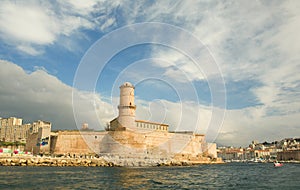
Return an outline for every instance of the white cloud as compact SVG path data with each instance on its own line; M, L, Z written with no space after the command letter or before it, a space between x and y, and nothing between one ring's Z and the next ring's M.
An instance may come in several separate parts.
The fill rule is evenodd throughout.
M297 118L300 118L300 113L292 113L288 115L263 116L264 108L262 107L253 107L251 108L247 108L240 110L227 110L226 115L223 126L219 132L218 137L216 141L222 145L245 146L251 143L252 140L258 140L259 142L280 140L284 138L291 137L297 137L300 132L299 123Z
M100 26L100 30L105 31L105 29L106 29L111 26L116 22L115 18L107 18L105 22Z
M298 32L300 20L300 15L299 11L295 11L300 7L300 3L296 2L288 1L282 4L281 8L283 20L282 18L277 27L272 28L268 31L269 36L263 36L262 40L265 50L261 52L263 60L261 64L261 74L256 77L264 85L254 90L254 93L265 106L265 110L266 114L275 115L288 115L300 112L300 88L299 84L300 78L298 72L300 68L300 54L298 53L300 49L299 43L296 43L300 40L299 37Z
M60 81L55 77L47 73L43 70L39 69L31 73L27 73L20 67L10 62L0 60L0 67L2 68L0 71L0 103L1 101L0 114L1 117L7 117L14 116L23 118L28 121L32 121L40 119L52 122L54 129L76 129L76 124L74 119L73 110L74 103L82 110L76 113L79 128L81 127L81 123L87 122L91 128L98 129L104 129L106 122L110 121L114 115L113 114L111 105L103 101L102 100L99 94L95 94L90 92L80 92L65 84ZM74 90L74 96L77 97L75 102L72 102L72 90Z
M94 6L96 5L98 1L91 0L87 0L83 3L79 0L59 0L60 4L64 4L66 9L69 9L69 11L73 11L78 13L82 15L88 15L94 10Z
M288 61L294 61L299 60L299 54L300 44L298 43L300 39L298 32L300 29L300 15L299 11L300 7L300 3L299 2L291 1L286 1L283 5L282 11L284 12L285 16L285 20L283 21L279 31L274 35L272 39L278 46L279 50L283 52L287 55Z
M177 52L173 50L159 50L159 48L154 48L152 54L152 56L156 58L162 60L160 61L153 61L152 64L153 66L158 67L165 69L164 75L173 79L179 82L184 82L196 80L202 80L206 78L205 74L203 74L203 70L201 70L201 63L200 63L195 62L185 55L180 52ZM203 58L203 62L202 63L205 63L204 62L206 58Z
M65 36L69 37L73 34L77 32L79 33L78 37L80 38L80 29L93 29L100 23L104 23L100 28L104 30L109 27L116 21L112 18L107 20L105 16L99 20L92 17L92 13L99 11L100 15L102 6L95 6L102 1L87 1L84 3L77 1L58 1L57 3L32 1L27 2L19 1L2 1L0 9L0 37L3 42L12 46L16 46L18 50L31 55L36 55L43 52L39 50L44 47L52 44L58 40L60 36ZM118 6L111 2L110 6ZM60 41L59 44L64 45L64 42Z
M30 55L34 55L32 56L38 55L43 53L43 51L41 50L36 49L29 45L30 46L26 45L20 45L16 47L18 48L17 49L21 51Z
M1 3L0 14L0 24L2 39L6 37L10 38L10 40L15 41L19 41L27 43L42 44L49 44L54 42L56 34L59 28L56 24L54 18L47 14L47 10L43 9L43 8L36 5L32 5L25 3L17 4L9 1L5 1Z
M180 102L173 102L165 100L155 100L151 102L147 102L143 100L138 99L136 103L137 105L137 119L152 121L161 123L165 123L170 125L170 131L192 131L205 133L208 127L208 125L211 119L211 108L200 105L193 102L188 102L184 101Z
M252 140L269 141L280 140L287 137L297 137L300 131L298 119L300 117L300 113L293 113L283 116L279 115L269 116L264 116L264 107L262 106L253 107L236 110L225 110L226 114L223 122L220 126L211 126L210 124L216 120L212 114L212 108L201 105L194 102L188 102L184 101L180 102L172 102L164 100L155 100L151 102L147 102L142 100L136 100L137 108L137 118L141 119L170 124L170 130L185 131L193 131L204 134L212 138L216 137L216 139L209 139L209 141L214 141L222 145L247 146ZM217 130L210 130L212 127ZM221 115L217 115L217 117L222 117Z
M286 1L278 3L254 1L243 3L234 1L218 2L187 2L182 2L169 7L171 9L165 9L165 2L154 11L155 18L148 16L153 20L160 20L163 14L170 11L169 17L165 21L172 23L178 23L183 20L179 25L195 34L211 51L223 74L227 83L234 81L252 80L259 84L258 86L251 90L258 99L258 103L265 104L264 113L266 114L273 110L282 114L287 114L293 112L299 112L300 104L299 95L300 89L299 84L300 78L297 72L300 68L300 51L298 30L300 19L299 7L300 3L293 1ZM188 74L194 80L206 78L208 74L192 67L188 59L184 59L183 55L172 50L167 51L157 48L152 51L152 56L167 60L163 62L154 62L156 66L163 68L168 76L181 81L180 77L175 78L178 73L172 66L176 65L178 69ZM184 43L179 37L174 38L175 43Z

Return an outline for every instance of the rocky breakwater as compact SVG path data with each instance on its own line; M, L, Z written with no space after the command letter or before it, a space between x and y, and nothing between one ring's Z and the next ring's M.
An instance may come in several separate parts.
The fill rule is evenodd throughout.
M62 158L42 157L13 157L9 158L0 158L0 165L3 166L56 166L60 167L69 166L78 166L95 167L99 166L106 167L118 166L114 164L114 163L103 160L105 159L99 158L92 158L88 159L82 158Z
M204 164L220 164L225 163L221 160L223 159L218 158L212 159L208 158L194 159L196 160L190 159L179 159L175 157L176 158L158 157L149 157L137 156L133 157L127 156L120 156L106 155L101 158L111 163L114 163L114 165L126 167L143 167L164 166L188 166Z
M97 157L89 158L80 158L58 157L60 158L54 157L37 157L33 156L19 157L4 157L0 158L0 166L53 166L62 167L69 166L73 167L77 166L94 167L111 167L115 166L130 167L142 167L165 166L189 166L203 164L216 164L225 163L220 159L211 159L191 160L187 160L172 158L174 159L168 158L156 158L138 157L132 158L134 157L128 157L114 156L108 155L110 156L104 156L96 158Z

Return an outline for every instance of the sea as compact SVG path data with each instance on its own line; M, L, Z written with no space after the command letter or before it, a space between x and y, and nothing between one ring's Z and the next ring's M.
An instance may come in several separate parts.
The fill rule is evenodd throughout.
M42 167L0 166L0 189L80 189L170 189L263 189L300 189L300 164L294 163L287 163L282 167L275 168L272 163L229 163L225 164L206 165L171 167Z

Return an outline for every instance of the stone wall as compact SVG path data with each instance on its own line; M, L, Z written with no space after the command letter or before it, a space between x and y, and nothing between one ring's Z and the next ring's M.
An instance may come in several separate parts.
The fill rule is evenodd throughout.
M51 134L51 138L50 153L53 155L66 155L74 157L82 155L109 155L122 158L153 159L166 159L175 158L187 160L195 159L194 160L200 159L205 160L203 157L204 153L209 152L211 158L215 158L216 151L214 146L206 144L204 135L195 135L191 133L171 133L164 131L155 131L157 130L149 131L150 130L136 132L129 130L123 131L105 131L101 132L89 131L60 131ZM36 155L40 150L35 145L36 141L32 140L38 137L36 136L32 136L31 140L28 143L28 150L33 147ZM208 149L210 151L207 151L207 147L213 147Z
M291 150L289 151L277 152L277 159L280 160L284 161L295 160L300 161L300 150Z
M183 154L189 154L195 156L203 153L203 148L205 141L203 135L184 134L176 133L172 133L157 131L153 131L135 132L127 130L128 131L109 131L107 135L105 135L101 142L100 150L100 154L106 154L121 155L131 157L155 157L168 158L173 156L178 153Z
M100 147L100 143L102 139L107 132L103 132L83 131L59 131L54 135L52 135L51 152L51 154L57 155L58 154L84 155L89 154L94 154L98 152L99 152Z
M206 144L207 148L206 146L207 150L208 156L210 156L214 158L217 158L217 147L216 143L206 143L207 145Z
M40 148L41 147L37 146L38 133L32 133L34 134L30 134L27 139L26 141L26 145L24 151L31 152L34 154L39 154Z
M51 133L51 126L47 126L39 128L37 133L30 134L26 140L26 142L25 151L32 152L34 153L32 154L50 154L50 147L51 141L50 143Z

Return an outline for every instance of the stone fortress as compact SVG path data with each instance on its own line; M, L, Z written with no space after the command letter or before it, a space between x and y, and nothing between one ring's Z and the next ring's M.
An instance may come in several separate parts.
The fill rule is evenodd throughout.
M81 131L59 131L53 132L48 128L43 128L39 129L38 133L33 134L28 137L25 149L28 151L33 151L34 154L43 154L55 156L62 155L67 155L73 157L90 155L91 156L102 156L108 158L128 160L165 160L188 161L194 163L209 163L216 160L221 161L217 158L216 143L207 143L205 140L205 135L186 131L180 132L169 132L169 126L166 124L140 120L136 120L135 115L136 107L134 99L134 91L135 87L129 82L125 82L120 88L120 100L118 108L119 112L118 116L110 122L105 131L79 130ZM86 124L82 128L87 128ZM42 144L45 140L47 143Z

